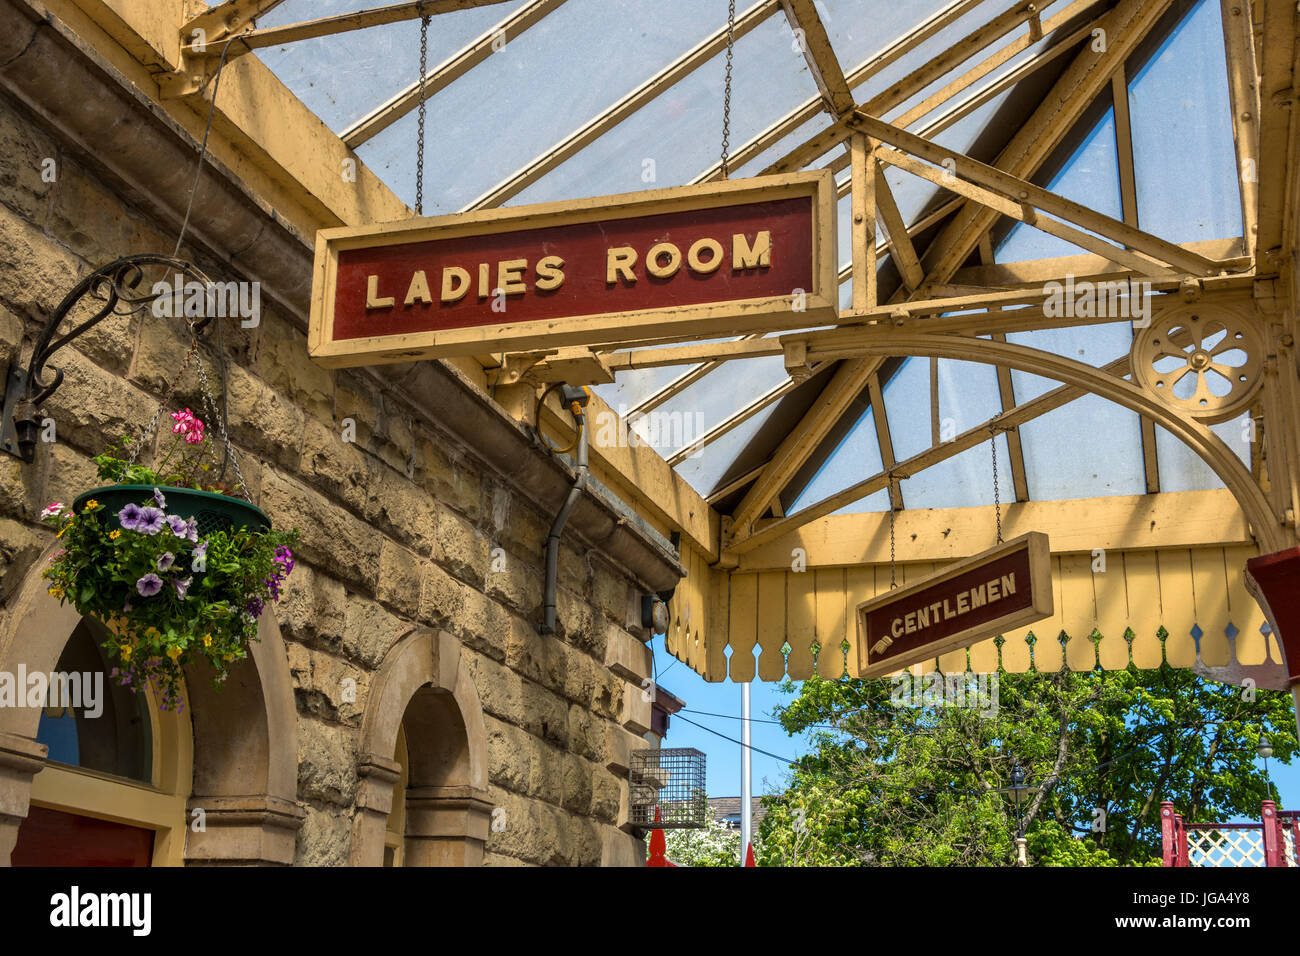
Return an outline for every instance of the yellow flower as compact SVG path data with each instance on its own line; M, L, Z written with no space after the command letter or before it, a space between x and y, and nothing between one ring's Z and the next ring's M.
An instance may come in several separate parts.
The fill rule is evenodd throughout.
M160 636L160 632L154 627L150 626L151 627L146 628L144 633L146 637L153 638Z
M234 656L232 652L224 654L222 659L225 661L232 661Z
M212 637L210 633L205 635L202 640L204 647L210 647L212 642Z
M111 540L115 540L120 537L121 533L120 529L112 531L109 536Z
M174 661L176 661L183 651L179 646L174 645L167 648L166 653L167 656Z
M120 655L123 661L125 662L130 660L132 652L132 647L123 643L119 648Z
M72 525L69 523L62 528L56 536L56 539L61 538Z
M64 595L64 589L60 586L56 586L49 587L48 593L53 596L61 599Z
M100 506L96 499L92 499L87 502L85 507L87 511L96 509Z

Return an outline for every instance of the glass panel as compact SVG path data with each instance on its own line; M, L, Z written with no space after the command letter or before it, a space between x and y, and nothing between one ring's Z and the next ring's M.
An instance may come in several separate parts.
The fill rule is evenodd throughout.
M1172 241L1183 242L1241 236L1242 228L1220 7L1220 3L1200 0L1144 66L1130 80L1129 89L1140 228Z
M777 404L772 404L710 445L706 454L684 460L675 469L700 495L707 497L730 471L732 464L760 430L775 410Z
M1121 494L1145 494L1145 480L1141 448L1139 415L1096 395L1089 394L1022 425L1020 429L1030 498L1034 500L1057 500Z
M1104 115L1060 170L1045 186L1053 192L1081 203L1098 212L1119 219L1123 219L1113 107ZM1074 244L1022 223L1017 223L997 248L996 260L1002 262L1070 256L1087 252ZM1042 180L1035 176L1034 181L1042 185Z
M40 719L37 740L48 746L51 761L145 782L151 782L152 739L149 715L145 698L109 676L107 659L99 645L107 636L96 623L83 619L65 646L55 669L61 680L67 680L71 699L56 698L52 690Z
M993 504L992 453L990 443L985 441L929 468L899 483L904 503L907 509L973 507ZM1000 434L997 438L1000 497L1003 504L1014 500L1014 487L1011 480L1010 461L1005 436ZM991 521L989 531L989 547L994 543L995 529ZM906 545L900 547L900 560L905 560Z
M883 467L872 410L868 408L838 444L789 507L788 512L793 514L865 478L880 472ZM837 510L836 514L889 510L888 492L883 490Z
M1224 484L1206 463L1185 444L1162 427L1156 426L1157 459L1161 492L1167 492L1223 488ZM1251 448L1250 433L1243 426L1243 421L1239 418L1210 427L1249 469Z

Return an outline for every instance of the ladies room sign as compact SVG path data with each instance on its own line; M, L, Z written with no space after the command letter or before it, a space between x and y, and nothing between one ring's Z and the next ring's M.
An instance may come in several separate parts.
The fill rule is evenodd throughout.
M835 321L837 293L833 178L825 170L442 217L376 226L320 230L317 239L309 345L311 357L324 366L338 367L460 355L538 350L567 345L611 345L648 339L806 327Z

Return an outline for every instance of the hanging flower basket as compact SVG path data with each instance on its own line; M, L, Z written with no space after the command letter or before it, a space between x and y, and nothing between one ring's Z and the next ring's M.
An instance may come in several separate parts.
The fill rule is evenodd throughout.
M129 437L96 458L99 480L111 483L78 496L71 509L56 501L42 512L43 519L59 528L60 549L45 572L51 595L102 622L112 635L103 645L122 684L140 689L150 682L158 689L164 709L178 708L182 670L190 661L207 660L219 685L235 663L247 657L265 602L279 600L281 585L293 567L298 531L275 531L263 511L234 495L243 492L242 483L229 488L214 480L213 470L218 464L202 420L188 409L172 413L174 442L156 470L136 464Z

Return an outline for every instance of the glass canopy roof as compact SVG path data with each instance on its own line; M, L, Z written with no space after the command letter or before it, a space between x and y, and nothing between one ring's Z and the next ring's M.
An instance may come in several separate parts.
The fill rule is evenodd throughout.
M582 136L574 136L726 26L727 0L514 0L433 17L427 58L431 71L526 7L545 2L552 10L428 100L424 211L428 215L681 185L705 178L719 158L725 54L719 52L673 82L657 81L637 101ZM1114 218L1125 218L1120 158L1131 149L1137 226L1178 243L1240 238L1242 227L1219 2L1180 0L1127 63L1126 135L1108 89L1032 180ZM655 394L694 369L693 365L620 372L615 383L596 389L702 494L727 510L806 408L829 378L823 373L795 388L779 356L725 361L660 404ZM936 95L992 54L1030 33L1024 22L934 78L881 117L986 162L996 155L1091 36L1087 27L1111 2L1042 4L1041 21L1059 25L1000 59L950 98ZM732 177L754 175L832 122L795 34L776 0L738 5L730 139L733 150L775 130ZM866 102L1007 10L1007 4L929 0L815 0L818 12L857 102ZM303 102L339 135L418 80L419 23L408 21L256 51L258 55ZM1095 396L1085 396L1020 426L1024 478L1031 499L1064 499L1148 491L1139 416ZM884 410L895 457L902 461L950 435L978 426L1002 411L1008 398L992 365L911 357L882 368ZM875 414L865 392L780 499L789 515L883 469ZM906 508L992 504L991 453L987 441L900 482ZM1133 329L1122 322L1007 335L1009 340L1103 366L1128 353ZM359 157L406 203L415 202L416 111L356 146ZM1030 227L1002 220L982 264L1080 255L1084 250ZM1194 453L1157 426L1153 448L1162 491L1222 487ZM915 227L952 197L929 182L893 168L886 174L905 223ZM376 0L287 0L258 21L259 28L373 8ZM891 44L943 10L962 14L880 70L867 69ZM1038 397L1059 384L1019 371L1009 374L1012 405ZM1214 429L1249 464L1251 450L1238 421ZM845 506L843 512L886 510L889 495L883 490ZM845 148L838 146L811 162L848 176ZM849 266L847 188L840 209L840 260ZM899 281L880 234L882 288ZM1003 434L996 452L1005 469L1012 453ZM559 151L536 175L517 175ZM915 232L919 252L933 230Z

